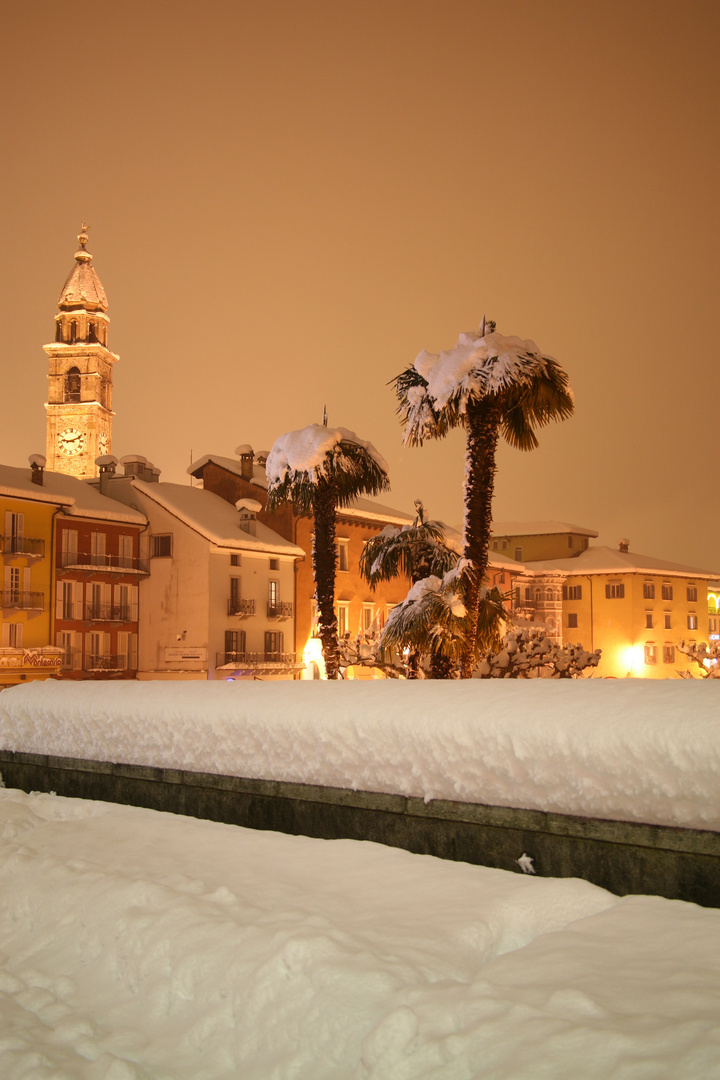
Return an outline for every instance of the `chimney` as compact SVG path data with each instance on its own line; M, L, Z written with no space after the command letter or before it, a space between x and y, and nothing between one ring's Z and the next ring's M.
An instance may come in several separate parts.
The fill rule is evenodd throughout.
M236 455L240 458L241 466L241 475L244 480L253 480L253 464L254 454L252 446L248 444L240 444L235 451Z
M158 483L161 470L155 467L143 456L136 454L129 454L120 459L120 463L123 467L125 477L133 477L149 483Z
M244 531L252 535L256 535L257 514L262 508L261 502L248 498L243 498L234 503L239 513L239 527Z
M100 493L104 495L108 493L108 483L111 478L115 476L118 460L114 455L101 455L95 459L95 463L98 467L99 471L99 487Z
M620 552L625 553L629 553L629 539L625 538L620 538L618 542L619 544L619 548Z
M44 471L46 464L46 456L38 454L33 454L28 458L31 469L31 481L40 486L44 486Z

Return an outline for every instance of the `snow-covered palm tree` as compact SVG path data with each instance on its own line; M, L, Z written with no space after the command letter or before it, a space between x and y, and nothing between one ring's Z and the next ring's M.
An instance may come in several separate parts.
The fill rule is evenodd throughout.
M371 443L359 439L355 433L345 429L313 424L303 429L284 434L276 440L267 458L268 497L267 508L272 511L288 500L296 513L312 515L314 522L314 538L312 556L321 641L327 679L337 679L339 670L336 616L335 612L336 524L336 509L347 505L360 495L378 493L389 488L387 464Z
M446 526L441 522L425 518L424 506L420 500L415 500L416 516L412 524L400 527L387 526L377 535L366 542L360 560L360 572L373 588L381 582L389 581L403 575L413 584L425 577L442 576L456 565L459 555L448 543Z
M542 354L534 342L495 333L495 324L484 321L478 333L462 333L453 349L438 355L422 351L411 365L394 380L399 403L398 411L404 424L404 443L420 446L427 439L443 438L452 427L466 428L466 464L464 498L463 552L471 567L465 599L471 626L462 660L462 677L471 677L474 660L474 646L483 578L487 570L497 445L501 433L510 445L526 451L538 446L535 428L572 415L573 397L566 374L554 358Z
M473 631L476 638L471 646L474 659L478 659L490 649L499 647L500 629L507 616L499 589L481 590L480 619L475 621L474 632L464 603L465 583L463 579L468 569L464 559L442 578L431 576L415 583L404 601L392 609L381 638L381 647L384 651L409 649L430 654L430 678L450 678L458 666L467 647L468 635Z

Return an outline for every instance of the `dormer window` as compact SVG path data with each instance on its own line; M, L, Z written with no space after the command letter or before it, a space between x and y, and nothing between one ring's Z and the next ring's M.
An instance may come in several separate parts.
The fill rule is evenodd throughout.
M64 401L72 403L80 402L81 398L81 376L78 367L72 367L67 373L65 377L64 397ZM72 326L76 325L73 322Z

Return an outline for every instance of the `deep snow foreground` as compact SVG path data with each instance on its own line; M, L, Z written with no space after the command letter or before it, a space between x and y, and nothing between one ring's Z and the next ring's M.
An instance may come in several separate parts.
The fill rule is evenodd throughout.
M243 682L37 682L0 692L0 749L315 784L436 799L448 799L623 820L720 830L720 684L716 681L590 680L516 680L247 683Z
M327 841L255 831L136 808L0 790L0 1074L4 1080L345 1080L595 1080L701 1079L720 1075L720 911L653 897L616 897L583 881L533 878L349 840Z

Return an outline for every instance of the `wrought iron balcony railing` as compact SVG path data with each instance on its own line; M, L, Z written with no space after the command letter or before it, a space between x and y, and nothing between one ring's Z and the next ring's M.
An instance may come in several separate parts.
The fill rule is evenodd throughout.
M2 591L2 608L7 609L32 610L45 611L45 598L43 592L31 592L13 589Z
M293 607L292 602L268 601L267 606L267 618L284 619L291 618L293 613Z
M44 556L45 552L45 539L11 536L9 536L0 536L0 544L2 547L2 553L7 556L16 555L22 555L33 558L39 558Z
M130 669L129 658L126 654L87 654L85 657L84 670L89 671L123 671Z
M289 653L272 651L250 652L226 652L216 653L216 667L233 666L240 668L297 667L298 663L296 653Z
M86 605L85 612L85 621L91 621L114 622L131 622L131 610L129 605L120 605L104 603L96 604L90 604Z
M255 603L254 599L249 599L233 597L228 600L228 615L233 615L243 617L255 616Z

